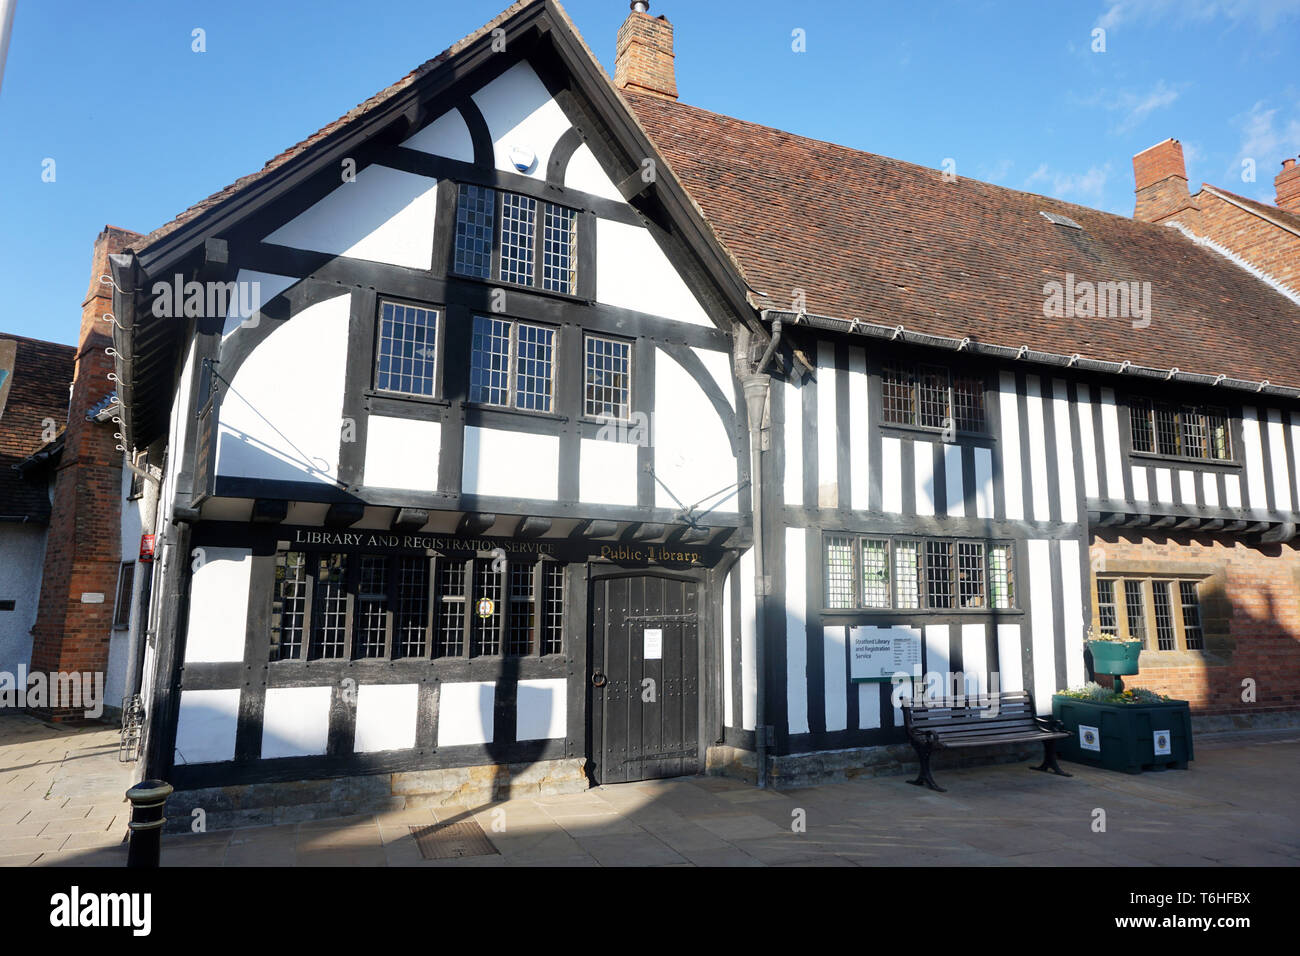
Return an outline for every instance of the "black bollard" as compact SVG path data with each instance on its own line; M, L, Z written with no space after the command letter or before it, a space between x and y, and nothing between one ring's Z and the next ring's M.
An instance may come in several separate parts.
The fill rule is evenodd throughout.
M135 785L125 793L132 806L132 816L129 824L130 836L127 864L127 868L159 868L162 829L165 822L164 809L166 801L175 788L161 780L146 780Z

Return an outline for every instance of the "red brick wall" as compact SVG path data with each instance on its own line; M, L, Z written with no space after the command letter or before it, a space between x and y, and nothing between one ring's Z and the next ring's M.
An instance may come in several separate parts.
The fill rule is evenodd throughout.
M89 290L84 301L65 446L57 472L31 663L32 672L106 672L120 556L120 522L122 453L116 449L115 427L86 420L87 410L114 390L107 377L115 365L104 350L112 344L103 314L112 312L111 287L98 281L100 276L109 273L108 255L121 251L137 235L108 226L95 242ZM87 593L103 593L103 604L82 604L81 595ZM47 713L57 719L66 715L56 710Z
M1126 686L1149 688L1190 702L1193 712L1201 714L1250 713L1300 709L1300 550L1291 545L1251 545L1226 537L1204 536L1110 535L1093 537L1093 563L1101 572L1205 575L1200 589L1206 651L1143 651L1140 674L1125 679ZM1242 701L1244 679L1255 681L1255 703Z
M671 99L677 99L673 45L673 26L667 19L633 11L618 31L615 82L617 89L631 88L635 92L644 92Z
M1135 219L1151 222L1158 222L1193 205L1188 190L1183 151L1178 140L1169 139L1135 155L1133 159L1136 195Z
M1296 292L1300 293L1300 237L1202 189L1197 198L1199 213L1192 218L1178 217L1194 232L1230 250Z

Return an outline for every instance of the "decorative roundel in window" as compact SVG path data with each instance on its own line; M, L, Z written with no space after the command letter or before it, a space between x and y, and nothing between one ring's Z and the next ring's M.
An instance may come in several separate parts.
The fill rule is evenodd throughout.
M524 173L529 172L533 167L536 161L536 156L533 150L526 147L518 146L511 146L509 153L509 157L511 162L519 172Z

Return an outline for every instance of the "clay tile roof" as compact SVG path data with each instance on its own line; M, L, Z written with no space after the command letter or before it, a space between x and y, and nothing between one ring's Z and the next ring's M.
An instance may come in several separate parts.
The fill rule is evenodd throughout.
M69 386L73 378L76 351L74 347L11 335L2 335L0 341L15 341L16 349L13 373L8 385L8 396L0 417L0 521L23 517L43 523L49 518L49 498L44 481L25 479L12 467L43 447L43 420L52 418L60 432L66 423L69 404Z
M760 306L789 311L795 289L804 289L809 313L904 327L919 332L1115 362L1300 386L1300 306L1222 257L1172 229L966 178L944 183L940 171L787 133L653 96L624 93L642 123L741 267ZM1043 283L1064 282L1069 272L1080 282L1151 282L1151 326L1137 329L1126 318L1045 318ZM1083 227L1079 231L1047 222L1041 211L1063 214Z
M1266 203L1244 197L1212 184L1203 184L1203 188L1208 188L1213 192L1225 197L1228 197L1260 215L1281 222L1300 233L1300 215Z

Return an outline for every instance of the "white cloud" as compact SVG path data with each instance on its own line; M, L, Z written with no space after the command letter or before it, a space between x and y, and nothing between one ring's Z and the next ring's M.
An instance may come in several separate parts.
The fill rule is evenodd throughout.
M1111 170L1111 163L1092 167L1082 174L1051 169L1045 162L1026 178L1021 188L1028 191L1041 192L1059 199L1066 199L1086 205L1095 205L1101 201Z
M1107 0L1104 11L1099 15L1096 25L1109 30L1124 23L1145 22L1168 18L1181 22L1192 20L1208 21L1222 19L1234 24L1242 22L1251 23L1263 30L1268 30L1280 23L1300 15L1300 0Z
M1226 182L1233 184L1224 188L1238 188L1246 191L1253 185L1254 189L1248 191L1264 201L1272 202L1274 197L1273 181L1283 159L1300 155L1300 104L1290 104L1289 113L1281 107L1270 107L1263 100L1254 104L1249 111L1235 118L1234 123L1241 132L1241 145L1236 155L1225 171ZM1242 172L1242 162L1249 159L1254 161L1256 182L1252 184L1243 182L1238 186Z

